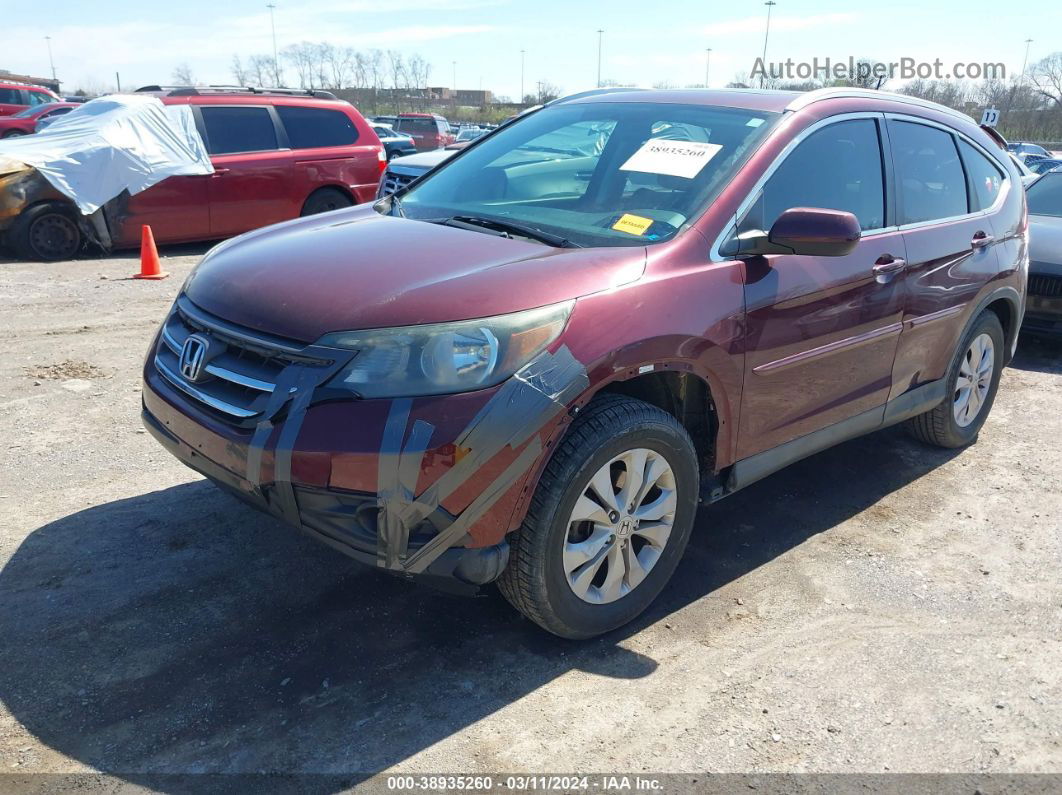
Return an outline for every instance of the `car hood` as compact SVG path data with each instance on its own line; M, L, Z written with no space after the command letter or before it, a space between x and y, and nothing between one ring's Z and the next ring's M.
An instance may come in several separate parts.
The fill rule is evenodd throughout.
M645 247L567 249L408 219L382 216L367 205L279 224L232 239L210 251L185 283L184 292L195 305L227 321L274 335L311 343L327 332L475 319L547 305L632 282L643 274L646 258Z
M1039 215L1029 215L1029 222L1030 227L1029 236L1030 261L1058 264L1062 264L1062 217L1058 217Z
M395 158L391 162L391 164L420 168L427 170L435 166L454 155L454 151L443 149L436 149L411 155Z

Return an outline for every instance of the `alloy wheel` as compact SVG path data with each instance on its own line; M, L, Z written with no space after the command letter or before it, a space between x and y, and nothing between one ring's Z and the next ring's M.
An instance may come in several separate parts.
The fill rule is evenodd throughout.
M616 601L629 593L641 583L657 563L671 535L677 503L675 475L667 461L660 453L643 447L621 453L598 469L580 495L569 518L563 553L563 567L570 589L583 601L595 604L604 604Z
M990 391L995 364L994 343L988 334L982 333L974 339L962 359L957 376L953 398L953 416L958 426L967 427L976 419Z

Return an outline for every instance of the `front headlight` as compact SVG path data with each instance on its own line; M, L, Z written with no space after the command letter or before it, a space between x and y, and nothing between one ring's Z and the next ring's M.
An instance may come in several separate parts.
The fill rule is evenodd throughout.
M347 388L366 398L403 397L457 393L490 387L507 379L553 342L563 330L574 303L570 302L496 317L450 323L333 333L321 338L317 345L357 350L357 354L330 382L331 386Z

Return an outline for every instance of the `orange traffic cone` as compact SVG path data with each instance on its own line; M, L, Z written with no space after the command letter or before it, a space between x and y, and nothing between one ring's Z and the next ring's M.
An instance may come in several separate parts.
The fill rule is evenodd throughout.
M136 279L149 279L156 280L166 278L169 274L161 270L159 257L150 226L142 225L141 261L141 272L132 276Z

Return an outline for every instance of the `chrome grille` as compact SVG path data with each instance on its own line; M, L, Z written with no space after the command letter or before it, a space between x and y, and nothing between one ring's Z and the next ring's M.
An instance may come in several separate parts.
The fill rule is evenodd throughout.
M1028 286L1028 295L1052 298L1058 298L1062 297L1062 276L1046 274L1030 274Z
M416 177L411 175L395 173L389 169L385 172L379 193L380 197L388 196L409 185Z
M300 355L301 347L297 344L265 337L213 318L194 307L186 298L181 298L163 326L155 356L155 365L160 374L177 389L230 421L247 422L262 413L285 368L292 364L326 366L329 362ZM186 340L193 334L209 341L212 349L199 377L192 381L182 373L181 356Z

